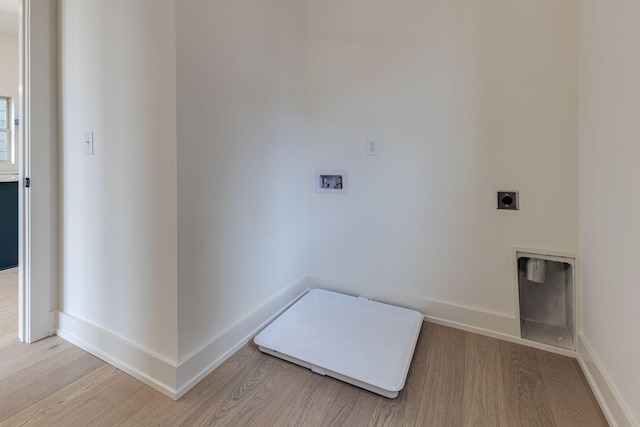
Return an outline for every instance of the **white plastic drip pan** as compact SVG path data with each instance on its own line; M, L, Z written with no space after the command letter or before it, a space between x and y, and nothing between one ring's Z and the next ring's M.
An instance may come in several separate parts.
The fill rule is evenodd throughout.
M372 301L366 298L354 297L317 289L309 292L256 336L254 340L261 351L310 369L314 372L341 380L389 398L395 398L404 385L424 317L419 312Z

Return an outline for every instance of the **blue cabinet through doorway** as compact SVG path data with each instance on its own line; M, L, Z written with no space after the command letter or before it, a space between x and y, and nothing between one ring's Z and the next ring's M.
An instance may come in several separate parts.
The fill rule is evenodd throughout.
M18 182L0 182L0 270L17 267L18 263Z

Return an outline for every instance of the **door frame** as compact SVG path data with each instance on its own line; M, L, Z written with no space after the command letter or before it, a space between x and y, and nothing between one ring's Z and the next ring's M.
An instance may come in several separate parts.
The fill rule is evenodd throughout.
M57 0L20 0L19 34L19 123L17 132L19 155L19 240L18 337L21 342L32 343L55 333L55 317L57 303L58 275L58 173L57 72ZM28 188L27 180L31 181Z
M19 16L19 33L18 37L19 51L19 124L16 134L18 142L19 160L19 179L18 192L19 214L19 249L18 263L19 267L18 302L18 339L23 342L31 343L31 287L30 272L31 268L30 243L31 232L30 227L30 196L25 187L25 178L30 172L30 163L28 157L30 153L30 137L27 125L30 121L28 116L29 110L27 103L30 92L29 32L30 0L21 0Z

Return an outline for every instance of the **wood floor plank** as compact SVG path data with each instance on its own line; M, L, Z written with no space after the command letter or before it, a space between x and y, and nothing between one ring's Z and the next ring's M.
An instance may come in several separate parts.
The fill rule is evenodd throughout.
M0 271L0 352L5 346L17 343L18 320L18 268Z
M293 405L286 405L283 409L280 416L274 425L291 426L321 426L323 419L327 413L333 410L331 405L338 389L347 385L335 380L308 371L304 375L307 379L301 392L296 400L297 404Z
M79 379L51 394L24 410L7 419L5 423L12 426L53 424L54 425L94 425L93 420L101 416L118 402L126 398L135 390L145 386L129 375L119 375L119 370L109 365L103 364ZM74 413L73 408L81 408L81 411Z
M512 397L507 403L508 418L521 425L548 427L557 425L551 413L549 397L544 385L536 357L537 350L508 342L499 342L502 369L507 395Z
M173 402L168 398L158 393L159 396L138 407L129 418L122 415L130 413L132 409L129 405L115 409L122 419L122 425L143 425L147 422L157 425L178 425L186 419L200 413L214 409L238 380L238 376L254 363L258 354L246 345L199 383L177 402ZM144 399L148 396L143 393L140 398Z
M509 399L505 391L504 380L499 352L499 342L495 339L475 334L468 334L466 338L465 380L463 404L463 410L465 425L471 426L482 425L508 426L513 425L514 420L509 418L508 411L503 410Z
M421 400L422 404L418 412L418 421L430 426L458 426L463 425L463 413L461 409L463 405L465 356L466 347L465 338L465 332L433 324L427 324L427 331L425 337L429 343L426 356L428 363L424 366L427 372Z
M319 425L329 403L338 388L347 384L337 381L326 381L327 377L312 372L302 367L295 366L283 379L285 383L296 381L296 386L288 393L283 393L276 399L272 399L268 404L267 409L270 415L269 420L275 425ZM299 402L299 405L290 405L292 401ZM294 377L298 378L297 382Z
M109 414L107 419L111 418L112 408L120 402L126 400L136 391L146 386L131 376L125 375L120 375L117 369L109 366L110 369L106 372L104 376L86 387L84 391L79 390L75 399L71 400L67 400L67 404L59 407L56 416L53 420L55 424L71 426L76 425L87 425L91 426L96 425L98 420L105 418L105 414ZM72 409L78 407L83 408L83 415L79 421L77 416ZM50 422L53 419L49 417Z
M541 372L544 384L550 399L552 413L558 426L579 426L583 427L600 426L605 422L605 418L598 406L592 393L582 384L581 373L575 360L545 352L537 352L536 356Z
M424 323L421 330L414 354L414 355L404 389L400 393L399 397L404 401L405 405L402 411L406 414L419 414L424 406L423 399L424 389L431 386L428 382L428 371L427 366L429 363L429 355L432 350L429 348L434 344L429 340L429 335L432 331L429 323ZM410 420L410 416L404 415Z
M150 387L140 384L140 387L124 399L114 405L107 413L93 419L91 425L93 427L112 427L142 425L150 425L158 419L158 414L170 406L174 406L175 402ZM69 412L73 415L73 410Z
M49 358L54 357L65 350L77 348L68 342L56 336L41 340L31 344L20 343L15 337L7 346L0 348L3 357L0 361L0 381L3 381L6 376L14 374L22 369L32 369L34 360L44 361Z
M239 413L243 405L247 403L244 399L251 400L255 391L265 379L268 371L275 372L278 366L283 366L278 361L261 355L255 349L251 348L254 355L253 362L245 367L245 369L235 375L224 387L218 388L212 393L207 405L197 405L196 409L179 423L184 426L195 425L212 425L216 424L223 425L233 421L234 416ZM272 370L275 365L276 369Z
M330 410L326 412L320 421L320 425L325 426L334 426L349 425L345 422L349 417L351 412L356 408L356 403L361 390L353 387L338 383L337 380L331 379L331 381L336 381L335 393L330 402Z
M20 386L28 383L40 381L57 368L73 363L77 359L83 357L85 353L72 345L68 343L50 347L49 344L50 340L43 340L47 350L43 356L39 357L37 362L25 358L21 358L16 364L14 360L15 356L2 362L2 373L0 385L0 396L4 393L10 393L16 386ZM4 365L9 366L4 369Z
M4 379L0 393L0 420L3 420L21 411L61 388L76 381L88 373L96 369L104 363L93 356L78 349L69 349L61 352L58 356L46 361L35 364L33 371L24 369ZM50 369L41 369L47 365Z
M267 410L270 398L277 399L284 394L290 394L291 398L295 398L295 391L302 386L300 377L292 376L286 381L282 380L292 371L298 370L299 367L267 355L260 355L252 366L240 375L232 390L224 396L221 403L215 411L203 411L196 417L189 417L183 425L252 425L256 417L260 416L260 421L267 423L269 418L273 418L273 414Z
M265 372L266 376L260 386L256 388L249 399L245 399L237 408L237 415L228 418L220 425L258 425L262 423L266 425L278 425L284 408L294 401L298 401L299 397L305 390L306 384L314 374L303 368L275 358L268 355L262 355L266 358L273 359L272 372ZM274 369L277 374L272 375Z

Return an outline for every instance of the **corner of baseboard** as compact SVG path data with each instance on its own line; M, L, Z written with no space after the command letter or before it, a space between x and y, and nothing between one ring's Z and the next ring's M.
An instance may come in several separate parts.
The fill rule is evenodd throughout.
M304 277L296 282L250 313L198 350L179 363L171 361L121 337L63 311L51 312L50 327L62 338L136 378L174 400L178 399L233 354L271 321L298 299L308 290L308 278Z
M205 377L219 366L244 345L248 343L255 335L280 314L307 292L308 288L308 277L304 277L279 293L218 335L198 350L187 356L178 363L176 375L177 381L176 398L180 398Z
M607 419L612 427L630 427L639 425L629 411L610 379L607 373L593 351L591 346L585 336L579 332L576 352L578 361Z
M64 339L134 377L165 395L175 400L177 396L175 386L176 364L169 360L153 352L97 326L64 312L59 312L58 317L58 324L57 335Z

